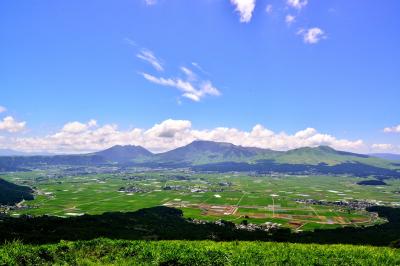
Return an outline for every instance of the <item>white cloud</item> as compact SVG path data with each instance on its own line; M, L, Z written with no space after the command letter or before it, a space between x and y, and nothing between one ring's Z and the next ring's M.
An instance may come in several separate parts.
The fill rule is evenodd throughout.
M293 23L295 22L296 18L295 16L288 14L290 15L286 15L285 20L286 24L289 26Z
M400 125L396 125L398 126L388 127L384 128L384 132L387 133L400 133Z
M97 126L97 121L92 119L87 123L86 124L75 121L76 122L70 122L64 125L63 129L62 127L62 132L70 133L74 134L75 133L80 133L85 131L90 128Z
M299 10L306 6L308 4L308 0L287 0L287 4L288 6Z
M197 79L197 77L195 73L193 71L186 67L181 67L181 71L187 76L188 80L192 80L192 81Z
M195 68L201 72L206 75L211 75L201 67L200 64L199 64L196 62L192 62L191 65L195 67Z
M199 101L204 97L208 95L217 96L221 95L220 91L212 85L211 81L206 81L194 82L190 79L186 80L183 80L179 78L168 78L156 77L147 73L142 73L143 77L147 80L153 83L164 86L173 87L183 92L182 96L197 102Z
M0 113L6 112L7 110L4 106L0 106Z
M271 14L272 14L273 10L273 5L272 4L268 4L265 9L266 13Z
M145 0L146 5L150 5L149 6L157 4L157 0Z
M307 128L307 129L299 131L294 135L295 137L300 139L304 139L308 138L317 134L317 131L313 128Z
M153 52L147 49L142 49L137 55L137 57L147 62L153 66L157 71L164 71L164 69L160 60L155 56Z
M0 131L6 131L12 133L19 132L25 129L26 123L27 122L17 122L13 117L9 116L7 116L1 121L0 122Z
M187 120L176 120L168 119L159 124L154 125L151 129L148 130L144 133L150 136L164 138L174 138L179 132L183 132L189 130L191 127L191 122Z
M321 39L325 39L326 37L324 31L319 28L315 27L314 28L306 29L300 29L297 34L303 36L303 41L308 44L314 44L318 43Z
M126 37L125 39L124 37L124 41L128 44L134 47L138 46L137 45L135 41L130 38Z
M256 0L230 0L231 4L235 5L236 9L235 10L239 13L240 17L240 22L249 23L252 17L252 14L254 10L256 2Z
M278 150L285 150L308 146L328 145L340 150L345 150L358 151L366 148L362 140L353 140L340 139L328 134L319 133L316 129L308 128L297 132L291 135L284 132L277 133L260 125L255 125L250 131L245 131L234 128L220 127L209 129L194 129L190 120L178 120L168 119L147 129L136 128L129 130L119 130L117 125L89 126L90 122L86 123L74 122L68 123L58 132L42 137L8 138L0 140L0 144L4 147L8 148L12 148L24 151L33 151L38 152L42 151L63 153L86 152L94 151L104 149L116 145L140 145L154 152L160 152L183 146L195 140L207 140L229 142L238 145L273 149Z

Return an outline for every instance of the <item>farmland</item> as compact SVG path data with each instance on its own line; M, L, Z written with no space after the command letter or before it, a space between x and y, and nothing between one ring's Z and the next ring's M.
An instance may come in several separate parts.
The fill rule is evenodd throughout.
M68 217L86 214L98 214L114 211L128 212L156 206L174 207L183 210L184 217L210 221L222 219L238 223L244 220L256 224L273 223L299 231L350 226L364 226L383 222L380 218L362 209L346 205L330 204L338 201L349 202L358 201L370 204L379 204L396 207L400 201L400 180L386 180L387 186L363 186L356 183L363 179L346 176L282 175L254 175L243 173L198 173L181 170L154 170L148 171L133 169L108 173L97 172L81 174L69 174L62 169L52 168L52 169L23 172L7 173L0 176L9 181L30 186L35 188L35 200L24 202L23 207L9 212L14 218L22 214ZM312 204L311 200L318 202L318 204Z

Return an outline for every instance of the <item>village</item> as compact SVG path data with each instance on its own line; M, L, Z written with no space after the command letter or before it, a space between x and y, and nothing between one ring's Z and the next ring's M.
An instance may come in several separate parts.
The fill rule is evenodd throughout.
M295 202L303 204L317 205L326 206L333 206L342 207L346 208L350 210L366 210L366 208L374 206L378 206L383 205L378 201L371 201L373 200L367 201L356 200L344 201L345 200L333 201L320 200L310 199L294 199Z

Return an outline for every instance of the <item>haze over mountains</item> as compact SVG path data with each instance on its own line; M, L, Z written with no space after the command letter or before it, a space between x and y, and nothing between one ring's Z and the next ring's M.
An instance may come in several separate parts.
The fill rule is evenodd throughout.
M368 176L373 175L379 178L400 177L400 165L395 162L367 155L340 151L326 146L307 147L286 151L277 151L259 148L238 146L230 143L207 141L195 141L187 145L167 152L155 154L140 146L129 145L125 146L115 146L105 150L93 153L76 155L32 156L16 156L0 157L0 171L6 171L17 170L45 165L118 165L122 166L178 168L185 167L201 171L215 171L219 172L230 171L246 171L269 172L298 173L313 172L317 173L350 174L362 176Z
M369 155L371 156L384 159L387 160L400 161L400 154L384 153L374 153Z
M43 155L47 155L49 156L54 154L42 152L38 153L33 153L18 151L10 149L0 149L0 156L28 156Z

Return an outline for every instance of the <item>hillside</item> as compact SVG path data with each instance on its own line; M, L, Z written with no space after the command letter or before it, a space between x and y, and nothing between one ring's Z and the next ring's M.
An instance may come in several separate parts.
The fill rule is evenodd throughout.
M135 241L100 239L87 241L68 242L64 241L58 244L35 246L22 244L18 242L8 243L0 247L0 261L6 265L128 265L400 265L400 254L396 249L361 246L339 245L292 244L286 243L238 242L188 241Z
M223 142L203 141L195 141L187 145L164 153L154 155L153 162L161 162L165 163L174 162L179 162L194 165L221 162L250 162L259 159L272 158L280 154L281 152L271 150L252 147L245 147Z
M302 165L309 165L314 166L322 164L332 166L348 163L359 163L378 167L391 168L394 166L390 162L383 159L377 158L362 154L339 151L327 146L311 147L300 148L287 151L273 151L275 150L239 146L229 143L206 141L195 141L187 145L164 153L154 155L150 162L168 163L177 162L185 163L188 165L203 165L217 163L225 163L230 162L255 164L267 161L277 164Z
M392 165L390 163L383 159L372 157L368 155L339 151L327 146L320 146L318 147L306 147L287 151L276 157L275 161L279 163L296 164L318 165L319 164L336 165L344 163L360 163L382 167L389 167Z
M0 178L0 204L7 205L12 205L19 202L24 199L27 200L32 200L33 198L32 191L29 187L21 186L11 183Z
M110 162L125 163L133 160L137 160L138 161L148 159L150 158L154 155L149 151L140 146L128 145L124 146L118 145L112 147L105 150L94 153L92 154L100 157Z

